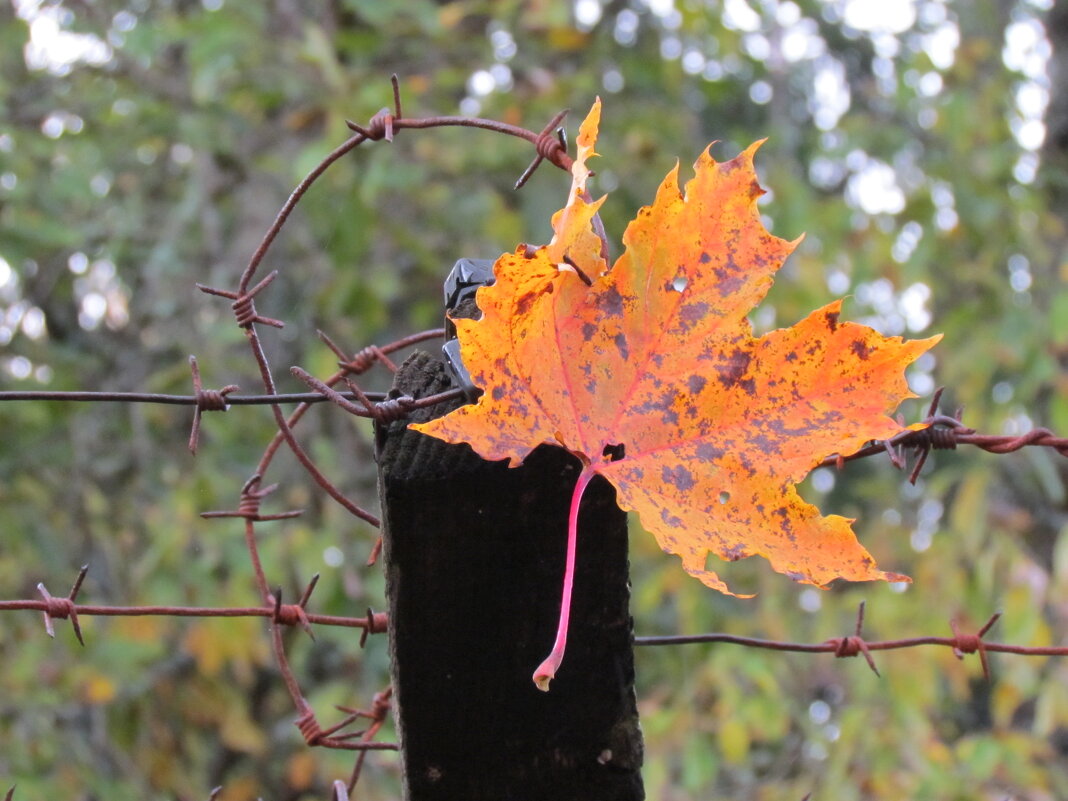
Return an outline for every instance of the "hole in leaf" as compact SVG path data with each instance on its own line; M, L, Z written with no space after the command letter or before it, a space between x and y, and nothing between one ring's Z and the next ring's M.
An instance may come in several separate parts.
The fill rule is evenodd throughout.
M689 283L689 279L685 276L680 274L673 279L671 286L673 290L680 293L686 289Z
M730 493L726 491L721 491L718 497L720 504L726 504L730 499Z
M625 445L621 443L617 444L610 444L605 446L602 453L603 457L607 458L612 462L618 461L624 458L625 454Z

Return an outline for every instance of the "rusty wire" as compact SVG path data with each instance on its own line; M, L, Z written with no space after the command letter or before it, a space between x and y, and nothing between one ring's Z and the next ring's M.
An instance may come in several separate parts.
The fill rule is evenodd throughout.
M258 268L287 219L310 187L332 164L366 141L391 140L400 130L456 126L480 128L525 139L535 144L536 157L517 183L520 187L544 159L567 171L571 165L564 140L555 130L567 112L561 112L539 133L492 121L461 117L436 117L407 120L403 114L397 75L392 76L393 110L381 109L365 127L349 122L356 135L334 149L301 181L284 204L243 271L235 291L197 285L203 292L230 299L236 323L243 331L259 371L265 395L278 395L272 372L257 331L257 323L280 328L281 321L260 316L253 301L274 279L276 271L252 286ZM306 624L312 619L305 609L314 581L297 605L290 605L284 614L280 593L273 597L271 637L276 663L298 713L297 726L309 745L359 751L347 789L351 791L360 774L365 751L396 746L372 742L388 712L391 689L377 695L369 712L348 709L343 721L324 730L303 695L288 660L282 634L285 625ZM384 347L367 347L350 356L320 331L320 338L339 358L339 371L322 382L297 368L297 375L314 389L317 397L329 400L354 414L371 417L380 423L399 418L413 410L456 396L455 392L421 400L392 398L372 399L353 379L378 363L395 372L396 367L386 354L428 337L419 334ZM260 496L250 501L250 490L258 490L260 476L265 475L278 449L284 443L321 488L356 517L378 527L378 519L346 497L339 488L320 471L295 437L293 429L310 405L303 401L287 418L278 400L270 405L278 429L242 493L242 502L254 506L254 514L243 514L246 543L262 602L269 607L271 599L258 552L255 524L262 519L257 512ZM373 722L359 740L339 732L362 716ZM368 610L360 645L375 628L376 617ZM341 382L351 391L351 400L333 389ZM372 563L382 543L379 538L368 561Z
M564 139L556 130L567 111L559 113L540 133L489 120L461 117L404 118L398 82L393 75L393 110L383 109L365 126L349 123L356 134L334 149L294 189L263 237L233 290L197 284L203 293L230 300L236 324L242 329L259 371L264 394L242 397L233 383L220 390L204 389L196 359L190 360L194 386L193 396L167 396L144 393L0 393L0 400L144 402L193 405L195 409L188 449L196 454L203 412L224 411L231 405L259 403L270 404L277 430L250 479L242 486L237 510L205 513L208 518L242 517L246 544L262 606L214 609L170 606L102 607L75 603L84 568L68 598L55 598L41 585L42 600L1 602L0 609L33 609L44 613L47 630L53 635L53 619L69 619L81 642L80 615L261 616L271 620L271 638L277 665L298 712L297 726L310 745L360 751L348 788L355 784L366 750L396 748L393 744L371 743L387 713L390 690L377 695L369 713L349 711L344 722L323 730L302 694L287 657L281 633L286 626L301 625L311 634L311 624L362 626L362 645L369 633L385 630L385 619L369 611L364 620L311 614L305 609L315 582L314 578L297 604L283 604L280 591L271 592L258 552L255 524L296 516L300 511L260 514L260 503L276 487L260 485L279 447L285 443L313 480L351 514L377 527L379 519L348 498L316 465L292 431L311 404L327 400L340 404L354 414L382 422L400 418L415 409L457 396L456 391L425 399L391 398L363 392L352 379L377 363L396 371L387 353L443 333L439 330L408 337L386 346L365 348L350 357L320 332L321 339L339 356L339 372L323 381L305 375L316 391L293 396L279 393L256 326L283 327L285 322L259 313L255 305L278 275L277 269L253 285L257 270L291 213L316 180L334 163L366 141L391 140L399 130L456 126L478 128L525 139L535 145L536 157L517 183L520 187L544 160L566 170L571 166ZM337 733L358 717L370 717L373 723L359 739ZM288 417L282 412L282 403L299 403ZM343 382L351 392L338 394L332 387ZM380 539L372 552L371 562L380 547Z
M984 637L1001 617L1000 612L994 614L975 632L963 631L956 619L949 622L953 636L925 636L877 641L866 641L861 634L865 604L861 602L853 634L829 639L819 643L804 643L762 639L722 633L635 637L635 646L654 646L702 643L721 643L774 651L804 653L829 653L839 658L864 656L869 667L876 675L880 675L871 652L904 649L930 645L949 647L958 659L963 659L964 655L978 653L984 676L989 680L990 672L987 654L993 652L1027 656L1068 656L1068 646L1023 646L986 641Z
M294 611L298 605L281 605L280 611L271 606L253 607L196 607L163 605L117 606L82 604L64 604L58 607L54 602L67 600L52 598L48 600L29 599L0 601L0 611L31 610L43 612L47 619L47 626L51 627L53 620L70 618L73 627L77 616L151 616L215 618L220 617L264 617L282 625L305 624L364 629L372 634L386 631L387 618L385 613L374 613L366 617L347 617ZM79 627L74 634L84 646L84 641ZM54 630L48 631L50 636L55 637Z
M362 629L361 646L370 634L384 633L388 627L387 613L376 613L369 609L364 617L331 616L307 612L308 601L319 577L315 575L296 604L282 604L282 590L276 589L271 596L273 603L258 607L119 606L79 604L74 602L88 568L83 566L70 593L64 598L53 598L40 583L43 600L32 599L0 601L0 611L29 610L43 612L47 633L54 638L53 620L70 618L77 640L85 646L77 616L259 617L266 618L281 626L299 625L310 634L312 625L354 628ZM956 620L949 620L952 636L923 636L876 641L866 641L862 635L865 605L863 601L859 607L855 628L852 634L813 643L763 639L724 633L708 633L688 635L641 636L633 638L636 646L680 645L702 643L720 643L767 650L801 653L829 653L841 658L863 655L871 669L879 675L870 652L902 649L928 645L950 647L960 659L966 654L979 653L984 675L990 678L986 653L1005 653L1027 656L1068 656L1068 646L1025 646L986 641L984 637L1001 617L1001 612L993 614L976 633L964 631ZM325 731L326 736L337 730L340 725ZM356 717L372 717L367 713L360 712ZM353 714L353 710L341 708L346 713Z
M1029 446L1048 447L1063 456L1068 456L1068 438L1058 437L1047 428L1037 428L1020 435L998 435L980 434L962 423L963 410L959 409L951 416L939 413L938 408L944 388L940 386L934 394L925 418L920 421L921 428L911 427L884 441L876 441L847 456L832 455L821 461L817 466L842 468L846 462L886 453L894 467L903 470L906 466L906 451L913 451L919 454L907 480L914 484L932 450L953 450L959 445L972 445L993 454L1007 454Z
M69 619L77 639L84 645L79 616L262 617L268 619L276 664L297 711L296 724L308 745L359 752L349 782L335 781L332 786L336 801L347 800L359 777L367 750L396 750L397 744L373 742L389 713L391 687L376 694L369 709L336 707L345 716L336 724L323 728L304 696L289 662L282 634L287 627L299 626L313 637L313 626L360 627L362 647L370 634L386 632L387 615L369 610L363 618L322 615L307 610L318 576L313 577L296 603L283 603L281 588L272 591L258 554L256 524L296 517L299 509L263 515L259 505L278 485L261 486L278 449L285 443L314 481L350 513L376 527L380 520L348 498L314 463L292 431L313 403L332 402L351 414L384 423L404 418L409 412L460 396L458 389L421 399L391 397L362 390L354 379L378 364L395 373L389 353L444 334L440 329L415 334L382 346L372 345L350 354L320 331L318 336L338 358L338 371L322 380L295 366L291 372L313 390L307 393L279 393L256 326L283 327L285 322L259 314L254 303L279 275L276 269L253 285L258 268L297 204L330 166L366 141L390 141L402 130L456 126L476 128L524 139L534 145L536 155L515 184L519 189L544 160L567 171L572 163L560 125L567 112L561 110L539 133L492 120L448 116L404 118L398 80L392 76L393 108L380 110L366 125L347 123L356 134L334 149L297 185L272 222L240 276L236 290L196 284L203 293L230 300L235 322L243 331L260 374L263 394L241 395L234 383L217 390L203 388L198 361L190 356L194 395L182 395L130 392L0 392L0 401L50 401L151 403L195 406L189 449L196 454L203 413L239 405L270 404L277 429L250 478L241 489L236 510L203 512L203 518L240 518L261 605L245 607L107 606L76 603L88 567L83 567L66 598L52 597L42 583L37 586L42 598L0 602L0 611L31 610L43 613L47 634L54 636L54 619ZM864 608L861 604L854 633L812 645L717 634L635 638L636 646L713 642L804 653L831 653L840 658L863 655L871 669L878 673L871 652L928 645L949 646L958 657L979 652L984 674L989 675L988 651L1028 655L1068 655L1068 648L1036 648L988 642L983 638L998 619L996 614L976 633L963 633L951 622L953 637L928 637L868 642L861 635ZM930 451L969 444L999 455L1028 446L1048 447L1068 456L1068 441L1040 428L1019 437L981 435L962 424L960 412L952 417L938 414L939 390L920 429L909 429L886 441L874 442L850 456L831 455L820 464L842 468L845 462L886 452L894 466L904 470L908 451L919 454L909 478L915 481ZM363 718L370 722L366 730L350 732L344 730ZM281 406L297 402L298 406L286 417ZM368 561L372 564L382 544L379 538ZM4 799L12 801L13 786Z
M0 391L0 401L43 401L103 403L108 402L198 406L197 395L178 395L155 393L98 391L50 391L28 390L26 391ZM302 403L314 404L329 400L318 393L281 393L274 395L227 395L226 400L227 405L260 405ZM375 401L384 399L384 392L368 392L367 395Z

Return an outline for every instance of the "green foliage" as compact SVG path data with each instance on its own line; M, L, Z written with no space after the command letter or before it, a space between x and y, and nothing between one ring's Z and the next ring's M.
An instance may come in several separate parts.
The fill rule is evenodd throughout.
M292 4L113 1L88 4L17 3L0 28L0 387L188 392L187 354L196 352L208 386L258 387L244 341L223 302L196 293L193 282L231 286L294 183L346 135L345 118L365 121L389 100L388 75L398 72L408 115L475 113L538 129L562 106L584 111L599 93L606 103L595 192L615 190L606 223L613 241L678 156L687 162L709 140L724 159L758 136L773 232L807 238L753 322L761 329L789 324L832 297L851 292L847 315L894 333L946 333L942 345L914 374L919 391L946 384L948 410L964 404L968 424L996 434L1044 424L1068 432L1064 177L1046 166L1065 162L1020 126L1037 113L1026 92L1045 86L1040 2L915 3L916 16L894 32L851 29L848 2L342 2L303 16ZM880 680L860 662L707 646L640 650L638 664L650 799L842 799L1068 797L1068 666L1055 659L994 657L992 683L983 682L977 662L934 649L879 654ZM19 782L18 798L203 798L220 783L229 798L319 798L352 761L303 746L259 621L83 620L88 647L79 648L62 622L55 642L42 635L38 616L19 612L0 617L0 781ZM858 601L867 600L870 638L948 633L949 616L975 626L1001 608L995 639L1033 645L1064 642L1068 564L1065 467L1047 452L1001 456L937 452L915 489L887 464L868 461L813 481L807 493L823 510L858 517L857 532L884 568L913 575L909 589L862 585L821 593L793 586L756 563L735 565L734 587L760 592L755 602L723 598L686 578L643 537L634 537L634 610L639 634L717 630L810 642L850 632ZM87 561L86 602L248 605L255 597L238 523L200 520L200 511L231 507L273 430L266 409L243 408L206 416L199 457L184 451L190 414L176 407L0 405L0 598L31 597L39 580L57 595ZM283 370L293 363L324 373L332 361L313 335L318 326L351 350L440 323L440 280L457 257L492 257L522 241L542 242L568 180L545 166L519 194L509 188L531 157L528 145L482 132L430 131L360 148L324 177L292 217L264 265L282 275L257 306L288 325L264 335L284 390L299 388ZM304 518L262 526L264 564L293 599L312 572L324 573L312 605L323 613L358 615L383 601L380 572L362 566L376 534L324 500L287 457L266 478L283 483L264 511L306 507ZM363 652L350 631L318 631L316 643L294 642L295 667L315 708L366 704L387 681L386 642L373 639ZM301 437L345 490L373 505L374 477L368 429L323 407L301 424ZM111 47L110 59L30 69L25 51L35 14ZM393 756L370 757L360 798L397 798L400 786ZM1009 32L1039 32L1031 50L1007 47ZM344 555L338 567L323 561L332 546Z

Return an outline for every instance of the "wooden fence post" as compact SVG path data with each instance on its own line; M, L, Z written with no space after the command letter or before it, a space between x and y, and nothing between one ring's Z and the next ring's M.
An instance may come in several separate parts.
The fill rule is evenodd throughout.
M480 459L467 445L450 445L407 429L402 421L378 431L378 454L395 712L402 753L406 801L639 801L645 797L640 775L642 744L633 688L634 674L629 598L626 517L615 505L613 488L599 477L587 488L581 509L574 599L566 658L548 693L537 690L530 676L552 645L559 608L570 496L579 468L577 460L563 449L541 446L518 468ZM394 389L420 398L449 387L449 378L441 361L422 352L409 359L397 374ZM420 421L442 415L453 407L441 405L412 416Z

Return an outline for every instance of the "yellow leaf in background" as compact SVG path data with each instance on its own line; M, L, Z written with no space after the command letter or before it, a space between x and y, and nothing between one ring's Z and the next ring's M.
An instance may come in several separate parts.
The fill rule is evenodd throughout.
M727 763L737 765L743 764L747 761L750 743L749 734L744 724L733 716L722 721L717 732L717 738L720 752Z
M215 646L214 638L206 624L198 622L190 625L183 640L183 649L195 658L199 672L207 676L215 676L222 667L224 660L221 650Z
M953 755L945 743L933 737L929 737L923 744L922 751L925 760L933 765L949 766L953 760Z
M440 26L445 30L454 30L459 24L468 14L466 4L458 2L444 4L438 14L438 21Z
M246 801L257 796L257 792L260 788L260 784L255 781L252 777L245 776L229 780L223 786L223 788L217 797L217 801Z
M117 687L114 681L108 676L101 673L92 673L85 681L82 687L82 697L87 703L99 705L111 702L117 696Z
M429 78L426 74L411 74L405 76L405 86L403 91L406 90L406 94L414 94L416 95L426 93L431 88L431 82Z
M965 535L974 536L978 533L986 531L988 512L990 473L984 472L969 472L960 485L950 513L950 522L955 531Z
M261 754L267 747L267 738L262 728L248 717L240 705L235 703L227 709L226 714L221 716L220 737L227 746L235 750L253 754Z
M114 632L119 638L142 643L159 641L165 631L169 628L170 624L165 618L146 616L123 617L113 621Z
M311 751L304 750L298 752L288 760L286 773L288 782L294 789L303 790L310 788L316 777L318 765L318 761Z
M1013 717L1023 700L1020 687L1008 682L997 682L991 695L991 712L994 723L1007 728L1011 726Z
M551 47L556 50L576 52L585 49L589 43L589 36L570 26L564 27L552 27L547 32L547 39Z
M206 676L215 676L228 664L240 677L249 675L253 665L264 663L268 657L265 642L261 635L261 621L257 619L215 619L195 622L190 625L183 639L183 649L195 658L199 670Z
M137 756L138 763L144 766L151 781L158 787L172 787L178 779L179 767L170 749L149 748Z

